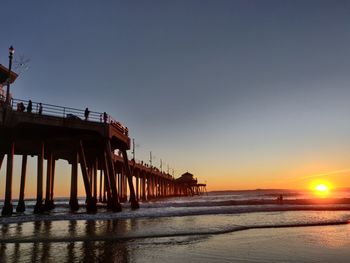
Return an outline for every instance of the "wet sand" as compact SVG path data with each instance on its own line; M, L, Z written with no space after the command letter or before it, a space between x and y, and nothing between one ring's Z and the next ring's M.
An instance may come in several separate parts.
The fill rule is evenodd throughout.
M339 212L295 212L291 211L274 213L254 213L238 215L220 215L127 219L126 220L50 221L40 221L15 224L1 225L0 262L304 262L347 262L350 257L350 227L347 220L350 216L347 211ZM314 226L306 227L302 225L314 222ZM338 222L343 225L331 225Z
M136 262L246 262L349 262L350 252L350 228L348 224L341 226L326 226L294 228L272 229L256 229L233 233L199 238L189 238L181 240L148 240L149 243L143 244L142 248L136 250L132 259ZM168 242L172 243L171 247Z
M0 248L0 262L345 262L349 262L350 252L350 228L348 224L340 226L326 226L291 228L275 229L256 229L219 235L189 236L165 238L151 238L123 241L100 241L32 243L18 244L2 244Z

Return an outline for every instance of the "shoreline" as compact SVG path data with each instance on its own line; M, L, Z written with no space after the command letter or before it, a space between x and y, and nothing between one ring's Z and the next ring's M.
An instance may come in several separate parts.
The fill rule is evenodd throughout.
M47 221L102 221L115 220L130 219L153 218L176 217L196 216L205 215L233 215L253 213L288 212L289 211L350 211L350 204L340 205L268 205L260 206L262 205L253 206L255 205L245 206L220 206L200 207L191 211L189 206L187 210L182 207L178 208L174 207L164 207L164 209L168 208L168 210L163 213L156 214L154 210L156 209L149 208L137 210L132 210L128 209L118 213L107 211L94 214L89 214L84 212L80 213L75 213L69 212L57 214L29 214L25 215L21 214L17 214L7 217L0 217L0 225L6 225L11 224L32 222Z
M121 236L113 235L92 235L78 236L56 237L35 237L25 238L20 240L17 238L2 238L0 243L7 244L35 243L47 243L45 242L54 243L81 242L102 241L126 241L142 239L163 238L189 237L194 236L205 236L222 235L236 232L240 232L250 230L269 229L292 228L313 227L332 226L345 225L349 224L349 220L335 220L337 221L323 222L295 223L296 224L264 225L252 225L248 226L234 225L230 228L221 230L195 231L190 232L174 233L154 234Z

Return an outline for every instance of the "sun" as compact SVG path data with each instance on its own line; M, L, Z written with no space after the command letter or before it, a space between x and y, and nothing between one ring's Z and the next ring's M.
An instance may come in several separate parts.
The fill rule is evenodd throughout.
M317 191L321 193L328 193L329 191L329 187L327 185L323 184L320 184L316 185L314 189L316 190L314 191Z
M313 182L311 188L312 190L316 195L324 197L324 196L328 196L330 192L331 188L330 184L327 182L321 181L323 182L317 181L315 182Z

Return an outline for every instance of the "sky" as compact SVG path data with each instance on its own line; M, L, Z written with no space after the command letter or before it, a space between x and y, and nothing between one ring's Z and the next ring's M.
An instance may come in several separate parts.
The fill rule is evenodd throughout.
M191 172L202 182L206 182L209 190L270 188L306 188L314 178L327 180L336 187L350 186L350 50L350 1L255 1L251 0L233 1L160 0L156 1L67 1L20 1L2 1L2 23L0 47L0 64L8 65L8 46L14 45L16 59L23 57L30 60L28 69L22 72L11 88L14 97L53 104L97 111L105 111L127 126L136 142L136 159L148 162L150 150L155 157L152 163L159 166L160 159L179 175L187 171ZM69 164L60 160L56 173L55 192L62 196L69 195ZM35 157L29 163L27 196L35 196ZM16 157L14 195L18 194L20 158ZM4 192L4 164L0 173L0 197ZM84 193L80 184L79 193Z

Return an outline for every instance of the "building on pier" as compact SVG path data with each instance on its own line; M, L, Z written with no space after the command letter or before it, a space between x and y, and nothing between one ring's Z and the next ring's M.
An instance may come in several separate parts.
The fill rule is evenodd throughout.
M10 72L10 78L8 78L9 74L9 69L4 66L0 64L0 101L5 101L6 93L4 89L4 87L8 82L11 84L15 81L18 76L15 72L11 71Z
M186 195L200 195L206 192L206 184L199 184L197 178L194 178L194 175L188 172L185 173L180 176L182 177L177 178L175 181L175 183L179 189L181 193L183 193Z

